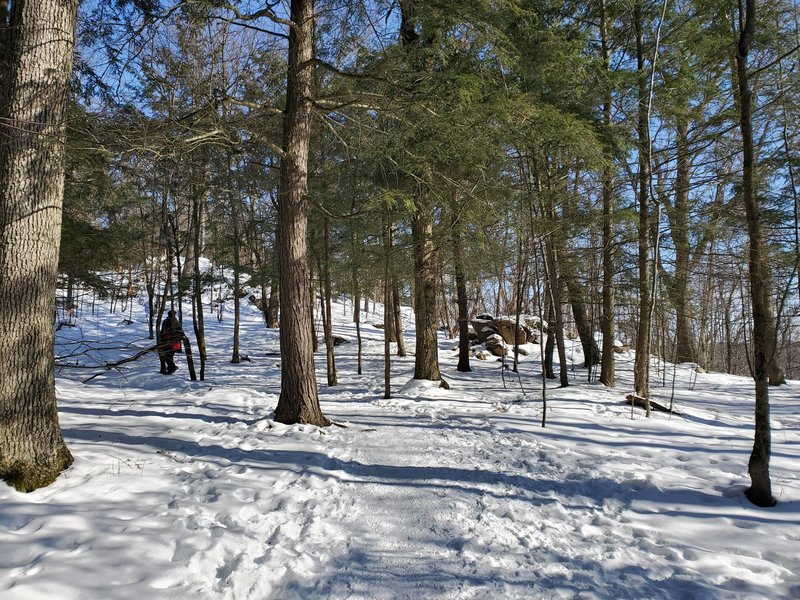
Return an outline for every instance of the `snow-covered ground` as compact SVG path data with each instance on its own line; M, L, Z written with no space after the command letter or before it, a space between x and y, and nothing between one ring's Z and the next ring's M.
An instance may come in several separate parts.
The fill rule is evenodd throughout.
M771 390L773 432L772 479L778 506L768 509L753 508L744 497L752 437L753 381L714 373L695 375L688 365L676 369L674 402L682 417L656 413L649 419L621 403L631 388L632 354L618 355L619 383L614 391L588 382L576 346L570 388L547 388L548 426L541 428L542 406L537 352L521 364L523 390L507 371L505 387L499 362L473 360L473 373L456 373L455 341L441 338L440 359L450 391L410 381L414 358L393 359L393 398L383 400L382 332L371 326L383 317L364 314L365 375L355 375L355 336L348 303L335 305L336 333L353 341L336 349L340 386L325 389L324 354L317 357L323 411L343 427L284 426L271 420L279 392L278 340L252 305L243 305L242 351L253 361L230 365L232 316L221 322L207 313L210 360L206 382L189 382L183 356L176 376L160 376L154 354L80 383L100 370L63 369L57 379L61 423L76 464L51 486L26 495L0 484L0 598L7 600L403 598L800 598L800 382ZM130 355L148 344L142 307L135 305L133 325L124 324L127 313L79 320L79 327L60 330L60 354L75 350L69 339L104 343L96 359ZM673 371L669 365L665 387L655 387L655 399L668 405Z

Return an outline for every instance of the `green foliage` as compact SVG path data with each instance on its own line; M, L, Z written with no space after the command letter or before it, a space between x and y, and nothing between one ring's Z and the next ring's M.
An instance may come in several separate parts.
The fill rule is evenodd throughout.
M96 273L116 265L125 253L126 246L132 243L139 228L138 219L128 222L124 216L125 204L119 183L112 176L111 155L102 148L103 126L77 105L73 105L71 110L62 219L62 231L59 264L60 272L91 284L98 284Z

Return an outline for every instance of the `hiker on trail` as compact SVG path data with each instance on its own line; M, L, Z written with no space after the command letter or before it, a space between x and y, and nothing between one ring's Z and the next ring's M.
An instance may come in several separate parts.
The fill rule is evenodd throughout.
M170 310L167 316L163 321L161 326L159 351L160 363L160 374L173 374L177 369L173 358L176 351L180 351L181 347L181 343L185 337L182 327L174 310Z

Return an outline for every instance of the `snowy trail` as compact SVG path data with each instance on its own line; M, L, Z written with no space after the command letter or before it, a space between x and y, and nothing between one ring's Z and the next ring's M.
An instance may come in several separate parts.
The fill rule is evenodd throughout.
M320 390L324 413L345 427L284 426L271 420L279 383L274 334L265 335L257 314L244 319L244 344L255 363L226 364L223 329L209 382L153 376L152 365L138 364L123 373L108 373L86 385L62 376L58 382L62 426L77 463L52 486L25 496L0 487L0 598L13 600L62 599L163 599L452 598L800 598L800 481L798 475L800 420L796 408L796 382L773 391L773 482L780 505L767 511L753 508L742 498L752 437L750 385L745 379L713 374L700 375L693 390L688 366L677 369L675 403L685 416L646 418L620 403L630 375L623 359L618 391L580 382L586 372L576 368L570 388L548 390L548 427L540 428L541 404L533 363L523 364L526 397L512 379L504 389L498 363L474 361L472 374L455 373L451 342L442 342L441 359L451 390L409 381L414 358L394 359L393 398L383 400L379 332L367 330L365 376L354 376L354 345L337 348L341 386ZM668 404L670 390L658 388L657 399ZM338 323L338 332L351 337L351 324Z

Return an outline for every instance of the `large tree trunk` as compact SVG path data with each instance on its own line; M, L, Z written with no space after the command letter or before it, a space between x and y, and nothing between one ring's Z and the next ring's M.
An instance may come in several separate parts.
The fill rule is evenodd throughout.
M638 159L638 188L637 192L639 213L638 228L638 260L639 316L634 367L634 386L636 395L645 398L649 398L649 378L651 335L651 318L653 301L651 283L652 279L650 258L651 242L650 196L649 189L651 176L649 154L649 115L642 26L642 2L637 2L634 7L634 24L636 43L638 89L638 120L637 129L638 141L637 145ZM647 403L646 416L650 416L649 403Z
M25 493L50 484L73 460L63 440L58 422L54 375L54 311L64 177L64 131L78 0L14 1L7 21L0 24L3 47L0 62L0 307L0 441L0 478Z
M751 485L746 492L748 499L755 505L765 507L776 503L771 491L769 468L771 449L771 437L769 414L768 364L774 349L774 335L770 338L770 333L774 328L770 297L770 274L765 251L760 212L755 191L754 172L754 150L752 128L752 104L747 65L747 58L755 27L756 0L745 0L745 14L740 14L740 21L743 25L738 42L736 56L743 154L743 199L745 206L750 247L748 261L753 319L753 372L755 383L755 427L754 444L749 461L748 469L751 479Z
M438 362L438 343L436 318L437 312L435 247L432 239L433 229L433 211L423 190L417 190L417 197L415 201L415 212L411 222L415 269L414 280L414 300L416 335L415 368L414 379L441 380ZM413 19L417 7L413 0L400 0L401 13L400 36L403 47L421 42L428 45L431 39L423 36L422 41L414 26Z
M281 392L276 410L276 420L285 424L304 423L326 426L331 423L322 413L319 403L313 352L313 340L314 336L307 251L308 199L307 169L311 131L311 90L314 23L313 18L314 7L313 0L292 0L290 14L293 24L289 33L287 92L284 126L283 155L281 159L278 219L279 227L278 241L279 255L280 293Z
M418 201L416 213L412 220L413 251L415 266L414 287L416 338L415 367L414 379L440 380L441 376L438 363L438 340L436 316L437 312L435 247L432 239L433 231L432 211L425 201Z

